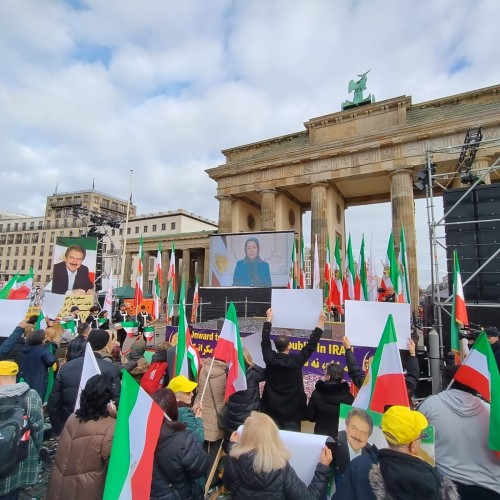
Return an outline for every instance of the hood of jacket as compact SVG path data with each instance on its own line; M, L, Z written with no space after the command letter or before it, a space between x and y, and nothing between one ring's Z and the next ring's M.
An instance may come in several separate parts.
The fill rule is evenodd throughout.
M378 452L378 463L372 466L369 473L369 481L376 498L397 498L402 500L406 499L423 498L427 500L458 499L454 485L449 481L442 484L439 474L433 467L417 457L389 449L383 449Z
M443 391L438 395L443 404L456 414L462 417L471 417L477 415L482 411L483 403L479 398L471 394L458 389L451 389L449 390Z
M331 381L318 380L315 385L316 390L323 395L327 396L343 398L349 391L349 385L345 382L338 383Z
M25 382L18 383L0 386L0 398L3 398L22 395L31 389L29 387Z

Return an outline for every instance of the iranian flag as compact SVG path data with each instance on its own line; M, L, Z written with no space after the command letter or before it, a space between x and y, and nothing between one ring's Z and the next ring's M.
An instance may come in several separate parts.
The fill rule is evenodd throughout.
M306 289L305 276L305 253L304 240L302 236L301 240L300 257L299 282L298 288L302 289Z
M331 305L331 294L332 278L331 261L330 240L327 236L327 243L325 259L324 270L324 297L325 303L329 308Z
M295 238L294 237L293 241L291 257L291 265L289 275L289 279L287 287L289 289L296 289L297 287L297 258L295 242Z
M346 261L346 265L343 284L343 294L344 300L355 300L355 275L356 275L354 262L351 243L351 236L349 235L348 241Z
M0 291L0 299L8 299L10 291L16 282L19 275L19 273L16 273L3 287Z
M198 277L196 277L195 290L194 290L192 307L191 316L191 323L197 322L196 321L197 317L197 311L199 304L199 290Z
M373 232L371 238L370 251L369 260L367 264L367 270L368 292L369 297L368 300L373 301L378 301L378 281L376 273L375 260L374 253Z
M332 275L330 295L330 302L332 306L336 308L339 314L343 314L343 310L342 305L344 301L343 295L342 278L342 265L340 253L340 241L338 237L336 241L334 259L332 269Z
M222 360L229 364L229 368L226 385L225 398L226 401L233 393L247 389L246 373L237 317L236 311L233 301L229 306L223 326L216 346L214 352L214 358Z
M122 328L126 331L128 336L133 336L137 334L138 333L138 329L139 323L135 321L129 321L125 322L121 322L120 324Z
M392 314L389 314L382 336L362 386L352 406L364 409L368 409L376 412L383 413L386 405L400 405L409 407L409 401L401 361L397 344L397 338Z
M65 321L61 321L60 323L64 330L70 331L72 334L76 334L77 330L76 322L75 321L71 319L72 320Z
M391 232L388 244L386 258L384 265L384 269L381 282L381 287L386 290L393 289L396 294L396 301L398 297L398 269L397 262L395 254L393 234Z
M364 234L362 238L359 260L357 279L357 283L359 283L359 292L355 295L357 295L356 300L369 301L368 282L367 264L365 257L365 249Z
M161 242L158 242L158 248L157 255L155 263L155 272L153 292L153 298L154 302L153 311L153 319L158 319L160 315L161 294L162 284L162 272L161 261L162 257L161 246Z
M313 289L319 289L320 287L320 276L319 265L319 261L318 240L317 235L316 233L315 238L314 257L313 278Z
M192 345L190 332L187 321L185 305L185 289L184 280L182 280L179 301L179 320L175 364L175 370L176 376L183 375L188 378L190 378L189 367L196 380L198 379L200 366L199 353L197 349Z
M103 497L104 500L142 500L150 497L154 455L164 415L163 411L139 385L126 370L122 370L123 377L120 399L120 407L118 413Z
M143 264L144 260L143 241L141 234L139 245L139 250L137 268L136 282L135 286L134 299L134 307L136 312L143 300Z
M16 275L16 278L11 287L8 293L7 299L24 300L28 298L31 292L33 281L34 276L32 267L30 267L28 275Z
M454 264L453 279L453 296L451 320L450 330L451 344L451 350L455 353L456 361L460 361L459 357L461 349L460 350L459 330L469 324L463 290L459 263L457 250L455 249L453 253Z
M486 401L490 403L490 411L489 434L488 444L490 449L496 452L500 452L500 377L498 367L491 346L485 333L482 332L467 356L454 376L454 380L474 389L483 396Z
M398 302L403 303L410 303L410 292L408 272L408 266L406 248L405 235L403 226L402 225L400 235L400 250L398 258L399 276L399 289Z
M75 411L80 408L80 398L82 390L84 389L86 385L88 380L95 375L101 374L101 371L98 365L93 351L88 341L85 348L85 353L78 391L74 409Z
M169 269L167 277L168 284L167 301L167 317L173 317L174 312L174 308L176 288L176 279L175 256L175 243L172 243L172 249L170 259Z
M47 324L45 318L45 316L42 310L40 310L34 329L37 330L43 329L47 328Z
M112 317L113 292L113 274L112 270L111 270L108 277L108 283L104 300L103 310L106 310L108 314L108 318Z

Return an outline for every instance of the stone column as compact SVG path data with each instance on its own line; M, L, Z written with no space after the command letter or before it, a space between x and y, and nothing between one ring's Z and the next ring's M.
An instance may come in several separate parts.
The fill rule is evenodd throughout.
M209 250L210 249L206 248L205 247L204 252L203 273L203 278L201 284L200 282L200 286L202 285L206 287L209 286L210 259Z
M190 269L191 265L190 260L190 249L186 249L182 251L182 279L184 279L185 286L186 288L186 293L190 282L189 280L190 276ZM180 290L180 286L179 284L179 288Z
M132 253L128 252L127 252L125 256L124 271L124 279L123 277L124 282L119 285L123 286L131 286L131 279L132 263L133 257Z
M195 280L197 277L200 286L203 281L204 273L204 256L205 250L201 248L198 252L196 256L196 273Z
M261 221L262 231L276 231L276 209L275 205L276 195L276 190L271 189L261 191L262 198L261 201Z
M472 166L472 171L473 175L479 176L485 171L489 169L490 163L487 158L476 158ZM482 179L484 183L488 185L491 184L491 173L487 173Z
M232 232L232 198L229 196L218 196L216 197L219 201L219 210L218 233L228 233Z
M390 186L392 217L392 227L395 245L396 255L399 253L400 235L401 227L404 226L407 257L409 272L410 293L412 310L418 309L419 299L418 272L417 266L416 245L415 212L413 190L413 175L411 169L400 169L389 174L390 178Z
M314 248L316 235L317 234L319 262L320 276L322 276L322 269L324 269L325 253L326 243L328 235L327 210L327 193L328 185L325 183L318 183L311 186L311 269L312 277L314 273ZM323 283L323 277L320 282Z

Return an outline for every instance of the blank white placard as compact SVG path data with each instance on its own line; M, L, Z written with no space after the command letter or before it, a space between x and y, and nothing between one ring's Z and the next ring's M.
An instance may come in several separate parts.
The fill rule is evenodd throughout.
M271 305L273 314L272 321L273 327L278 328L303 329L313 330L317 325L323 306L322 289L272 289Z

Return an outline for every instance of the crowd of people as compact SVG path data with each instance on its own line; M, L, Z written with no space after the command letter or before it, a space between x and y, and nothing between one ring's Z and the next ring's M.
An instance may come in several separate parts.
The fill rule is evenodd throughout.
M262 332L261 348L264 366L257 366L247 348L244 353L247 388L225 399L228 364L218 359L202 362L198 376L175 376L175 340L159 344L150 362L144 357L147 345L139 334L125 357L122 353L124 332L103 329L98 308L93 310L84 323L75 309L70 312L77 320L76 336L64 330L57 319L48 319L46 329L35 329L36 318L21 322L0 346L0 434L17 418L30 423L17 440L10 438L17 447L9 455L13 464L2 466L2 458L7 452L0 450L0 500L15 500L22 489L36 482L44 432L44 416L48 416L53 434L59 439L47 491L47 499L73 498L98 499L103 496L120 401L122 369L128 371L165 413L154 456L150 498L155 499L202 499L210 488L217 486L236 499L371 499L500 499L500 460L488 447L490 408L473 390L452 380L457 367L451 364L443 369L443 392L426 398L418 407L393 406L385 410L380 426L388 445L381 450L369 442L375 426L367 412L353 407L345 419L345 429L339 432L340 404L353 405L353 392L365 382L366 372L357 365L349 339L344 336L345 365L330 363L308 399L304 387L302 368L317 348L327 317L321 312L315 329L299 352L292 352L288 336L278 335L271 340L273 310L268 309ZM301 432L305 419L314 423L314 433L332 437L310 460L315 469L309 484L305 484L290 464L291 456L280 431ZM405 379L411 402L418 381L419 369L413 341L409 340ZM435 426L435 467L420 458L421 441L429 424ZM87 345L91 348L101 373L90 378L79 392ZM118 325L129 317L122 307L112 318ZM51 391L48 382L50 369L57 373ZM344 380L347 370L351 383Z

